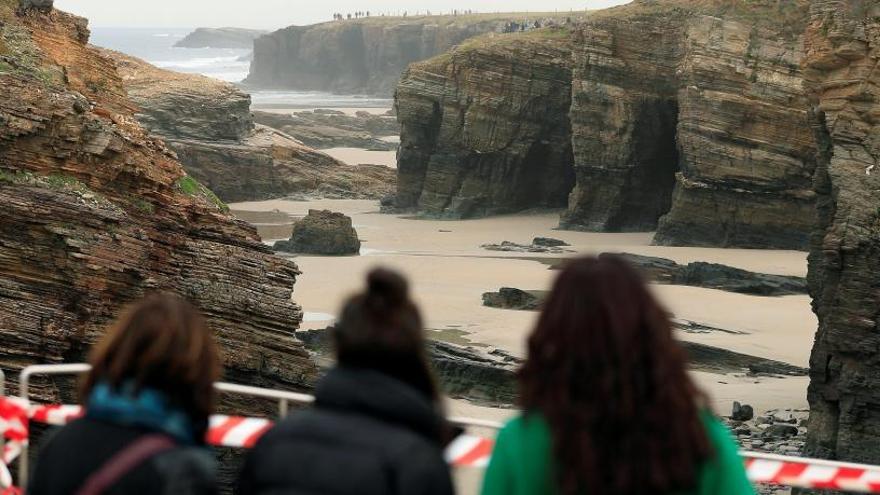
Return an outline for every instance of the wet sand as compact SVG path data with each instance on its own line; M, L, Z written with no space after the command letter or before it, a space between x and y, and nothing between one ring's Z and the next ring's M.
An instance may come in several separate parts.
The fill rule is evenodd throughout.
M336 159L353 166L366 164L371 165L381 165L396 169L397 165L397 154L396 150L386 151L374 151L358 148L351 148L339 147L335 148L322 149L321 152L325 153Z
M650 245L651 233L608 234L555 231L559 212L544 212L462 221L417 220L400 216L379 214L377 201L326 200L305 202L271 201L230 205L234 211L269 212L277 210L294 218L305 215L310 208L326 208L350 214L363 242L361 257L295 257L302 271L293 296L309 314L335 315L345 297L361 288L364 274L373 266L384 265L401 270L411 279L415 296L424 311L427 325L440 340L455 334L456 340L500 348L519 356L524 356L524 339L534 322L536 313L485 308L481 304L481 293L507 286L528 289L548 290L555 272L537 260L556 258L560 255L529 254L493 252L481 249L479 245L507 240L526 244L535 236L557 237L570 243L577 254L616 251L664 257L683 263L694 261L711 261L760 272L803 276L806 271L806 253L793 251L658 247ZM680 334L680 338L806 367L816 325L807 295L767 298L692 287L656 285L654 289L676 317L744 333ZM727 413L733 400L748 402L758 411L781 407L806 408L807 377L779 378L697 372L693 375L711 395L715 409ZM503 417L510 412L481 408L457 401L456 406L483 418ZM303 322L303 329L327 327L326 317ZM269 227L257 225L269 240L276 232ZM241 216L254 218L252 212Z

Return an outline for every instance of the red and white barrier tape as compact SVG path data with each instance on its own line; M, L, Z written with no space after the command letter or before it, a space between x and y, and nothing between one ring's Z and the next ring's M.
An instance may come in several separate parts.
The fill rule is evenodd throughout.
M867 493L880 493L880 466L875 466L755 453L742 452L748 476L753 483L782 485L804 488L839 490ZM0 397L0 432L7 441L0 457L0 495L12 485L12 479L6 466L19 455L28 438L28 421L57 425L63 425L83 414L83 408L79 406L54 405L46 406L29 406L21 399ZM269 419L214 415L210 419L206 442L215 446L251 448L261 436L274 425ZM488 465L495 442L479 436L461 435L449 445L445 453L446 462L456 467L484 468Z

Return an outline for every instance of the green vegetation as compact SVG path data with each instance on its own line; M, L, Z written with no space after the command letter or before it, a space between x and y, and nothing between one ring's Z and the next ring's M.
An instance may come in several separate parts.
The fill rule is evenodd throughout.
M189 196L200 197L217 207L220 210L225 213L229 211L229 207L221 200L209 189L190 176L187 175L182 177L177 181L176 186L181 192Z
M54 88L63 84L64 80L63 70L44 61L39 50L31 38L31 32L14 19L14 9L18 4L18 0L11 2L7 0L0 0L0 72L9 73L39 81L45 86Z
M154 214L156 209L154 204L142 198L138 197L132 197L131 202L132 206L141 212L147 214Z

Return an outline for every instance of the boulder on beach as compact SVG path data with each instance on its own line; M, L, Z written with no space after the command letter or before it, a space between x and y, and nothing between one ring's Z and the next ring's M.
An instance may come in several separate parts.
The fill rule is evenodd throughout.
M754 410L752 406L747 404L744 405L737 401L734 401L732 408L731 419L738 421L748 421L754 418Z
M570 246L570 244L564 241L558 239L546 237L536 237L532 242L532 246L551 247L563 247Z
M502 288L498 291L484 293L482 297L484 306L503 309L526 310L538 310L543 299L535 294L516 288Z
M274 246L274 250L303 254L312 254L342 256L347 255L358 255L361 244L356 231L352 225L352 219L344 214L325 210L309 210L308 215L294 225L291 237L288 241L277 241Z

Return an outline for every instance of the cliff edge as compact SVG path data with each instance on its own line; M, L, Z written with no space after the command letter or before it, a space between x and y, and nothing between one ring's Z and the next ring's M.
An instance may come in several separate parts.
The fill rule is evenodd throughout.
M189 298L205 313L224 351L227 379L257 385L299 389L312 383L317 372L294 333L302 317L301 308L290 299L299 270L295 264L273 255L250 226L230 216L212 193L192 179L161 141L149 135L134 119L134 107L113 62L88 44L87 21L46 7L34 8L3 0L0 4L0 198L0 349L0 363L7 372L34 363L80 362L123 305L152 291L169 290ZM73 400L71 389L40 381L36 391L48 400Z
M644 1L595 13L577 27L549 28L532 32L483 36L469 40L448 53L409 67L398 87L396 102L402 129L397 207L439 217L468 217L540 207L568 207L559 222L562 228L599 231L654 231L657 244L806 249L815 218L812 185L816 148L808 117L809 106L799 63L807 12L806 5L770 2L691 2L683 0L663 3Z
M102 54L114 61L128 95L140 107L136 117L149 131L162 137L177 156L189 174L212 190L224 201L264 200L289 196L364 199L379 199L394 191L395 171L386 167L361 167L349 166L321 152L307 146L279 130L255 124L250 109L251 97L232 84L198 75L178 73L158 68L142 60L109 50L101 50Z
M553 18L561 23L567 15L531 13L507 14L477 14L450 16L374 17L330 22L307 26L291 26L256 39L254 43L254 55L249 75L245 83L256 87L324 91L346 94L392 95L402 72L411 64L441 54L470 38L486 33L530 27Z

